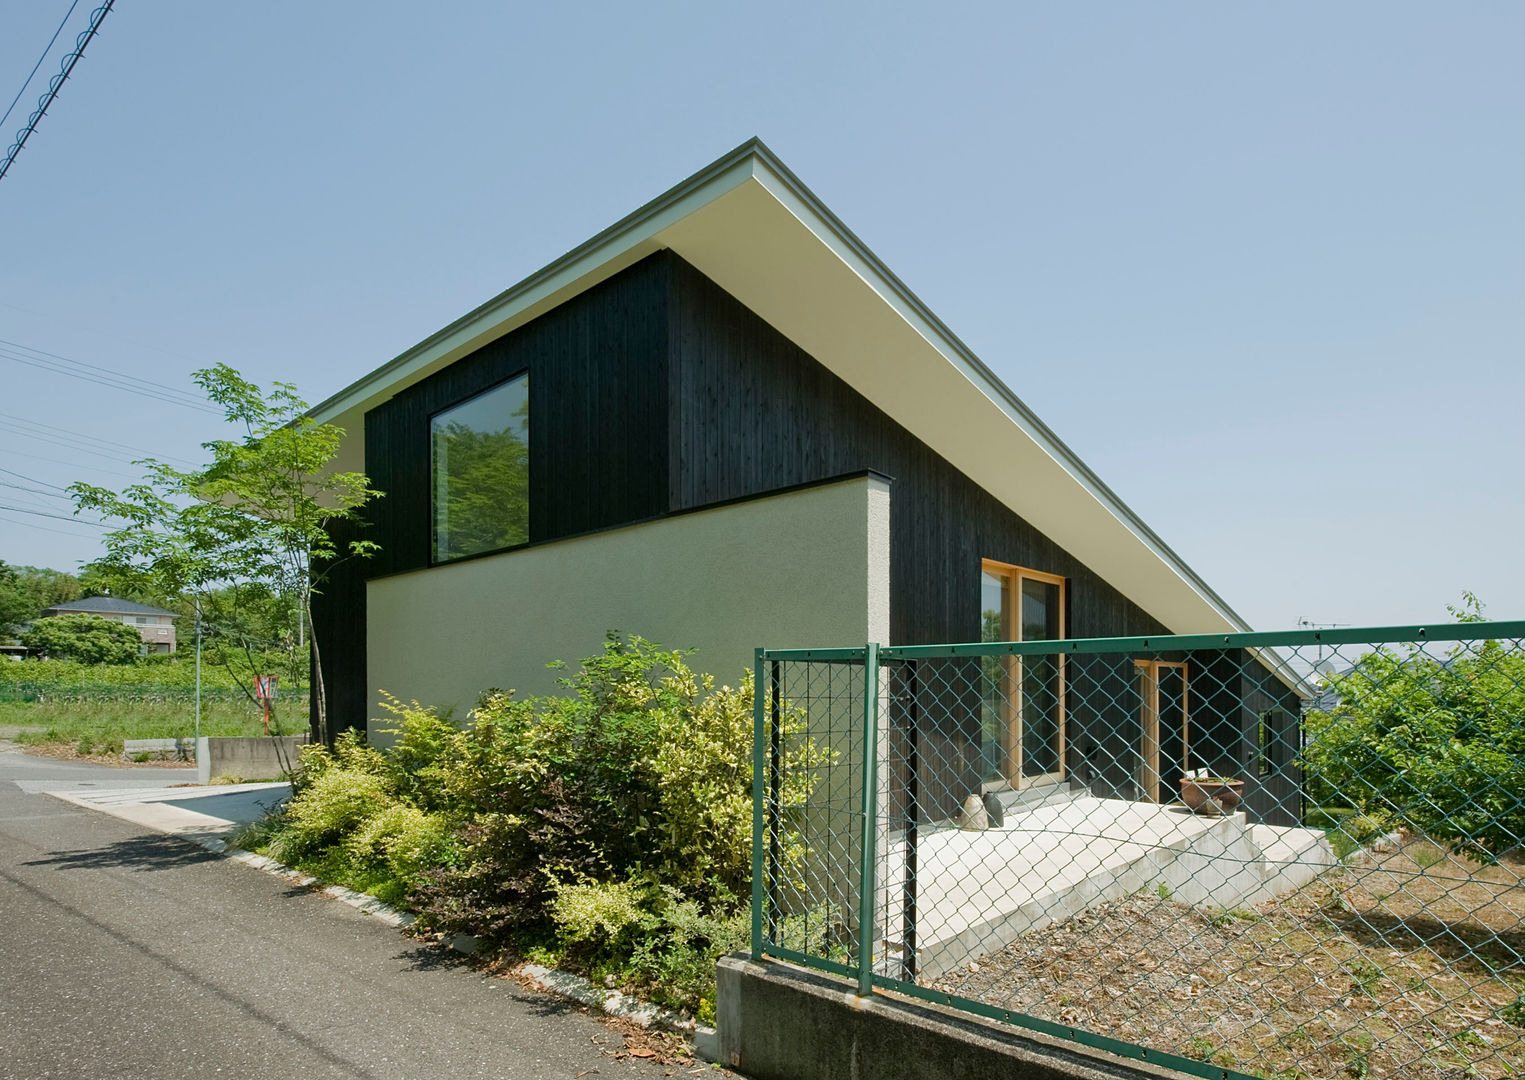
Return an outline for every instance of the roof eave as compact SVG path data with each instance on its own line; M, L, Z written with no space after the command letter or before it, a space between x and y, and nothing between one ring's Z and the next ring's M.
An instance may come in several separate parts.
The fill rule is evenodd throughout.
M763 142L754 137L511 287L311 409L308 415L329 422L352 410L370 408L403 387L506 332L573 293L580 291L661 245L655 238L664 228L752 179L764 186L918 332L1116 520L1234 630L1250 630L1245 620L1109 487L906 286Z

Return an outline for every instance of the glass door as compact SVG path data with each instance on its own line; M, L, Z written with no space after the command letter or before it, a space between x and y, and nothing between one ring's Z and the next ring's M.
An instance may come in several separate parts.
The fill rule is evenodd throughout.
M1189 712L1188 670L1185 662L1135 661L1141 704L1142 741L1138 782L1141 798L1146 802L1169 803L1180 798L1180 782L1188 767L1188 734Z
M982 778L987 788L1020 787L1064 780L1065 735L1064 663L1058 654L1021 657L985 657L981 659ZM1064 636L1064 578L988 561L983 564L981 584L982 642L1055 640Z

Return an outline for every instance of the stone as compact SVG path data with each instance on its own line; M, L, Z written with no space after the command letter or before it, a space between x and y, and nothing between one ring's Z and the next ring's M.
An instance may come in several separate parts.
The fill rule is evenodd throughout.
M986 792L983 797L983 804L991 827L998 828L1002 827L1004 823L1004 807L998 795L994 792Z
M977 794L971 794L966 798L959 814L957 824L960 829L971 831L984 831L990 827L990 820L981 796Z

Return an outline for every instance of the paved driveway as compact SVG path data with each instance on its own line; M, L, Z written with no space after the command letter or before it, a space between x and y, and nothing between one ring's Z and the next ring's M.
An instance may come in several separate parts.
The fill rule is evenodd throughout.
M37 790L158 787L185 779L185 770L92 768L23 755L0 745L0 907L5 945L0 950L0 1076L23 1078L255 1077L502 1078L660 1076L667 1070L613 1059L602 1051L622 1042L609 1028L556 999L528 993L503 980L484 979L442 950L420 946L355 909L129 823L36 794Z

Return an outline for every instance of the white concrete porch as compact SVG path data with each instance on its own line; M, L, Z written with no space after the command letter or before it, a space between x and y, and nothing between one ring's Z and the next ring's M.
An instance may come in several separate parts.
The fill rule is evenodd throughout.
M1070 917L1096 904L1164 884L1180 902L1226 909L1256 905L1308 883L1338 862L1322 831L1248 824L1242 812L1222 817L1198 816L1181 807L1081 796L1009 815L1002 826L979 832L923 825L918 834L916 882L918 975L926 979L1011 942L1024 933ZM906 845L897 833L880 863L881 955L893 966L902 953Z

